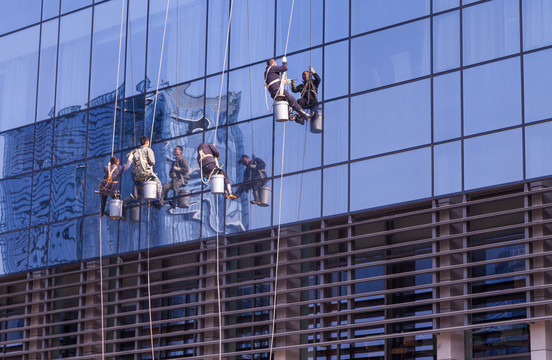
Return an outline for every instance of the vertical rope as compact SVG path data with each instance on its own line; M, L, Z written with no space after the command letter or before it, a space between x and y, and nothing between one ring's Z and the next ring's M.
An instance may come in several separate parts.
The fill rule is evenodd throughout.
M102 360L106 359L105 358L105 337L104 332L105 334L104 321L104 305L103 282L103 266L102 259L103 255L102 246L102 219L103 218L99 217L99 252L100 252L99 256L100 278L100 302L101 324L101 345L102 349L101 352ZM101 201L100 203L100 214L101 212Z
M152 359L155 360L154 348L153 329L152 315L151 294L151 290L150 267L150 242L149 238L150 226L150 209L151 207L148 199L147 209L148 207L147 228L146 236L147 240L147 282L148 304L149 325L150 329L150 337L151 351Z
M160 76L162 64L164 48L166 34L166 30L168 17L169 4L170 0L167 0L164 27L162 41L161 51L158 72L158 77L157 81L155 97L154 102L153 116L152 123L150 139L150 148L153 140L153 135L155 119L156 111L156 107L158 95L159 90Z
M221 298L220 279L220 275L219 240L219 220L218 199L218 195L215 195L216 201L216 271L217 293L218 319L219 325L219 360L223 359L222 358L222 336L223 338L222 329L222 313Z
M118 57L117 71L115 96L114 115L113 127L112 142L112 146L111 157L113 157L114 151L114 146L116 127L117 108L119 83L120 67L121 58L122 38L123 30L124 10L124 6L125 0L121 0L122 5L121 8L120 34L119 42Z
M250 119L253 118L252 111L252 101L253 103L252 96L252 80L251 61L251 57L250 34L250 29L249 0L247 0L247 27L248 43L248 47L249 81L249 88L250 94L249 92L250 98ZM252 154L256 153L255 152L254 143L254 132L253 121L250 121L251 128L252 144Z
M214 137L214 144L216 144L217 135L219 119L220 115L220 109L223 87L225 70L227 57L228 48L231 22L233 6L233 0L231 0L230 5L230 9L228 25L226 40L225 50L224 55L222 72L220 89L218 102L216 122Z
M127 20L129 24L129 35L130 51L131 73L131 96L134 89L134 76L133 67L134 69L133 62L133 55L132 26L131 9L131 5L128 8L128 18ZM132 102L133 124L133 144L136 148L136 125L135 102L135 96L132 96Z

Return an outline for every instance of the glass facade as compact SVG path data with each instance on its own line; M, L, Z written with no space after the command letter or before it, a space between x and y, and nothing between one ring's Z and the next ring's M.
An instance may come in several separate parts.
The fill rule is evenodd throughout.
M81 264L98 258L100 235L103 243L103 257L133 256L151 248L168 249L188 243L203 243L218 236L232 242L260 231L274 233L280 225L291 227L341 217L347 217L506 186L514 186L552 177L550 136L552 132L552 0L170 0L25 0L8 0L0 3L0 48L5 50L0 55L0 276L7 276L70 264ZM128 210L136 215L125 222L99 218L100 199L95 192L112 152L122 159L139 145L140 136L149 135L156 158L155 171L163 184L169 182L174 147L181 146L190 164L189 208L150 208L144 203L134 203ZM320 111L324 114L324 130L320 135L297 123L274 123L262 80L267 58L274 57L279 62L287 54L290 79L298 79L311 64L323 80L319 88ZM242 165L237 163L243 153L265 160L271 197L267 208L250 204L253 194L245 192L234 202L212 193L202 182L196 149L200 143L216 143L234 190L245 182ZM319 358L377 358L387 353L392 359L433 358L435 349L429 333L388 343L384 336L355 355L307 355ZM411 278L384 279L353 287L358 293L427 284L411 293L356 299L360 306L430 300L432 279L414 274ZM432 268L428 259L401 265L388 264L344 275L339 271L300 280L309 286ZM384 333L431 329L436 322L423 321L387 324L324 335L326 341ZM237 272L224 281L240 283L227 291L237 297L270 291L270 284L261 281L245 288L237 270L258 265L229 262L227 266ZM500 326L504 353L481 350L474 358L528 351L523 344L511 351L509 336L527 336L527 329L518 324ZM413 316L434 311L431 305L369 312L375 318ZM474 250L465 256L476 262L508 254L524 254L517 246L505 246L491 250ZM496 282L473 285L473 294L489 286L500 290L517 282L518 278L506 276ZM503 241L502 234L478 238L467 237L465 243L476 248ZM236 337L267 333L268 324L230 331ZM231 315L228 321L239 325L242 316L264 321L271 317L265 312ZM432 233L385 239L381 246L431 237ZM231 344L232 351L267 347L265 340ZM120 191L126 198L134 188L130 171L121 178ZM344 253L356 247L369 247L359 241L346 248L321 247L323 254ZM487 344L494 335L485 329L473 334L473 344ZM503 271L493 267L474 268L474 277ZM338 286L320 296L336 298L349 294ZM495 306L494 297L479 298L473 308ZM308 327L338 326L341 316L337 317ZM471 320L485 323L499 315L491 311ZM343 266L338 255L323 265L324 269ZM229 15L232 10L228 54L224 60ZM314 302L301 311L314 315L320 310ZM524 296L513 294L504 304L520 303ZM226 305L233 309L254 305L239 301ZM416 253L430 253L436 249L421 246ZM175 300L190 303L199 300L193 296ZM404 256L388 251L382 259ZM271 301L259 296L257 306ZM322 341L314 332L309 341ZM124 312L143 307L136 303ZM79 356L68 352L54 357ZM526 316L516 311L508 316ZM506 235L515 240L519 233Z

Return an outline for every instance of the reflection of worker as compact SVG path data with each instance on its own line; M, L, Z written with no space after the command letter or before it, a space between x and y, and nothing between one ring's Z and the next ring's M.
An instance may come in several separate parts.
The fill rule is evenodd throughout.
M243 181L248 183L240 185L235 195L239 197L241 193L249 191L250 188L253 193L253 200L251 204L260 205L260 189L265 185L267 176L265 168L266 164L262 159L254 156L252 160L246 155L242 155L238 163L239 163L245 166Z
M318 97L317 90L321 80L319 75L315 72L312 66L309 66L309 71L304 71L302 74L303 82L296 87L294 79L291 81L292 87L292 92L296 93L297 92L301 92L301 98L297 101L300 106L304 108L309 108L318 105Z
M118 192L118 188L119 180L123 172L127 171L130 167L132 163L133 157L131 153L127 161L124 165L119 165L120 162L118 157L116 156L111 157L109 164L104 167L104 177L99 186L99 191L96 191L96 193L101 194L101 201L100 216L103 217L105 210L107 200L108 196L115 198L119 196Z
M218 161L220 154L219 150L217 148L215 144L209 144L203 143L198 146L198 153L197 160L200 167L202 171L203 177L209 177L214 174L221 174L224 176L225 190L224 194L226 198L229 198L233 200L237 198L232 192L230 181L225 171L219 166Z
M139 187L143 188L143 183L148 180L153 180L157 185L157 194L159 205L164 205L164 201L161 195L162 189L162 183L153 171L153 166L155 163L155 156L153 150L149 147L150 141L145 135L140 138L141 147L133 152L134 156L133 179L134 177L134 197L138 199L138 189Z
M278 96L283 96L287 100L289 104L298 114L296 120L299 124L304 124L304 119L308 120L311 115L305 112L292 95L287 90L283 89L283 85L280 80L280 73L287 71L288 67L285 55L282 60L282 66L277 66L275 59L269 59L267 62L267 68L265 72L265 86L268 90L272 98L274 99Z
M176 146L173 153L175 155L175 159L172 164L169 174L171 179L168 183L164 185L162 192L161 198L164 199L169 190L172 189L173 191L173 197L178 196L178 192L180 187L188 184L189 178L189 164L188 160L182 157L183 149L181 146Z

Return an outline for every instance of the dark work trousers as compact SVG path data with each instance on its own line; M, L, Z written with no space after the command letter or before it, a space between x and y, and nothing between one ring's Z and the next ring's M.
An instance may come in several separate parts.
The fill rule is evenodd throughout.
M180 187L187 184L188 183L180 179L174 179L163 186L162 194L162 198L165 199L166 195L167 195L168 191L173 190L173 197L177 197Z
M318 104L318 102L313 98L311 98L309 102L308 98L302 97L296 101L302 108L313 108L317 106Z
M216 167L216 163L214 162L210 162L203 165L203 176L208 178L211 173ZM217 171L224 176L224 181L225 185L230 185L230 181L225 171L221 169Z
M287 90L284 90L283 94L288 103L295 111L299 113L299 112L304 111L303 109L298 103L294 96L290 94ZM269 88L271 96L274 99L278 91L277 87L275 91L274 89L273 91L272 86Z

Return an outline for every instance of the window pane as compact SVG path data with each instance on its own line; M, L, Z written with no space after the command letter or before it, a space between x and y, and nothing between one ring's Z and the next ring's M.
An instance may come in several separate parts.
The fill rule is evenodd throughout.
M425 144L431 142L431 125L430 92L429 80L420 81L365 94L351 98L351 158L353 159Z
M351 164L351 182L350 203L351 211L355 211L424 198L431 196L431 148L425 148L376 158Z
M228 80L228 73L225 73L222 88L222 96L219 107L219 98L221 86L221 75L211 77L206 79L206 101L205 114L206 122L205 124L206 128L211 129L215 128L218 122L219 126L227 123L228 114L227 113L227 92L226 92ZM229 94L231 97L230 102L235 101L241 101L241 94L233 92ZM235 115L234 121L236 123L240 108L233 105L230 110L232 111L232 115Z
M467 65L511 54L519 51L520 42L519 33L520 29L519 22L519 4L518 0L503 0L501 1L490 1L466 8L463 12L463 49L464 65Z
M265 62L254 66L232 71L229 75L229 90L234 96L235 102L233 106L239 108L236 121L244 120L261 116L268 114L267 105L271 109L272 100L264 86L263 73L266 67ZM218 90L215 96L217 97L220 90L220 77L216 77L218 80ZM209 108L213 102L214 98L210 98ZM265 101L265 92L267 92L266 97ZM250 70L251 72L251 80L250 77Z
M524 50L529 50L545 46L552 44L552 33L550 30L550 24L552 24L552 3L548 0L525 0L522 2L523 6L522 12L523 14L523 42Z
M519 124L521 123L521 88L520 61L518 57L477 67L464 70L464 131L466 135L473 134Z
M524 56L524 87L525 93L524 97L525 105L525 121L528 122L540 120L552 117L552 102L549 95L552 94L552 67L549 65L552 64L552 50L546 50L530 54Z
M54 105L56 66L58 38L58 30L59 20L57 19L42 24L42 28L40 56L40 66L38 90L37 117L37 121L54 117L55 113Z
M255 1L241 0L234 0L232 17L230 47L230 65L232 68L272 57L274 50L274 0L259 0ZM249 16L247 12L249 6Z
M43 4L42 19L45 20L59 15L60 7L60 0L43 0Z
M277 198L272 199L272 181L267 181L263 186L270 189L269 202L269 206L265 206L263 207L250 203L253 199L252 191L244 191L236 201L226 201L226 234L228 234L269 227L271 224L272 202L274 201L278 202ZM269 168L267 172L271 172ZM234 192L237 190L234 187Z
M544 123L526 127L525 131L526 157L526 175L528 179L545 176L552 174L552 162L548 161L552 152L552 142L550 141L552 134L552 123L548 122Z
M323 196L323 216L327 216L339 214L347 212L348 204L348 165L343 165L324 169L323 178L324 193Z
M312 134L309 129L310 126L308 122L302 126L294 122L287 123L275 123L274 151L274 174L280 176L282 156L283 133L285 125L285 138L284 173L287 173L320 166L321 164L321 138L320 134Z
M83 7L92 4L92 0L61 0L61 13L64 14L69 12Z
M36 124L36 129L34 149L34 169L40 169L47 168L52 166L52 152L53 130L53 119L52 120L40 122Z
M30 232L29 251L29 259L28 261L29 269L34 269L39 268L46 267L48 263L48 226L37 227L31 228Z
M102 256L108 256L117 254L117 245L118 221L110 220L106 215L102 218L96 215L97 216L92 216L86 217L84 221L83 242L83 260L99 257L100 253L99 238L99 220L103 221L101 226L102 233L101 237L102 245Z
M29 230L21 231L0 235L0 274L6 274L27 271L27 255L29 243Z
M74 220L50 225L49 240L49 254L48 265L50 266L80 260L81 256L82 240L82 219Z
M352 20L352 35L376 29L408 20L424 16L429 14L430 6L429 0L411 0L407 1L399 0L373 0L369 1L361 0L352 0Z
M110 155L88 160L86 164L86 187L84 203L85 214L99 214L100 200L101 196L94 192L99 189L99 185L104 176L104 167L108 164ZM114 155L120 157L120 164L123 165L127 160L127 158L116 152ZM132 178L131 171L132 173L132 166L126 174L123 174L120 180L121 181L126 177ZM108 198L108 203L109 201L111 198ZM128 193L123 195L128 195Z
M298 85L302 82L302 73L309 70L308 65L312 65L316 72L317 70L322 78L323 74L320 73L322 69L322 50L320 49L303 52L294 55L288 56L288 64L289 68L287 72L288 79L294 79ZM322 79L318 89L318 97L320 100L324 98ZM289 90L296 98L300 98L300 93L293 93L291 89ZM268 96L269 100L270 96Z
M461 127L460 78L460 73L456 72L436 77L434 77L434 86L433 90L434 94L434 141L441 141L461 136Z
M321 171L314 171L286 177L283 178L282 197L281 204L282 208L281 215L281 224L290 223L320 217L321 195ZM279 177L274 180L274 189L273 224L278 224L280 191L280 179Z
M71 112L77 111L86 105L88 101L89 70L90 58L91 16L91 9L90 8L65 16L61 18L60 31L57 86L56 109L58 116Z
M351 70L354 75L351 79L351 86L352 92L356 92L386 85L426 75L430 73L430 48L429 44L430 34L429 20L423 20L353 39L351 43Z
M343 161L347 161L348 157L348 140L349 132L348 119L349 115L348 106L348 99L341 99L341 100L330 102L324 104L324 130L322 134L324 137L324 164L330 164Z
M50 207L51 205L51 220L55 221L67 219L73 217L82 215L83 209L84 174L84 164L73 164L55 168L52 170L52 189Z
M10 129L35 122L35 114L37 79L38 51L38 42L40 33L39 26L35 26L6 36L0 37L0 48L10 50L0 52L0 131Z
M126 88L125 92L126 96L130 96L145 92L153 86L156 86L157 72L154 78L148 77L147 82L144 78L144 73L146 53L146 39L147 17L147 0L134 0L130 2L128 18L131 20L128 23L128 36L126 48ZM156 56L159 56L159 50Z
M436 72L442 71L458 67L460 64L460 22L459 11L454 11L437 16L433 18L434 35L433 36L433 56L434 66L433 71Z
M287 53L314 46L322 43L323 4L323 0L311 0L307 1L295 1L294 5ZM291 11L292 0L278 0L277 4L276 55L283 55L285 50Z
M34 140L34 125L29 126L6 132L0 134L0 178L10 177L16 175L32 170L32 161L29 160L33 157L29 150L32 149L32 145Z
M464 167L465 175L465 190L522 180L523 179L522 148L521 129L517 129L473 138L465 140Z
M145 98L143 94L129 99L125 100L123 126L123 148L138 147L140 143L140 138L144 132L144 114Z
M226 41L226 37L228 29L229 11L229 0L222 0L215 2L209 2L208 17L208 24L209 24L207 36L208 36L207 43L207 75L222 71L222 67L224 62L224 56ZM226 61L226 68L228 68L228 61Z
M86 112L82 112L55 119L54 161L56 165L82 159L85 157L86 147Z
M88 147L87 157L92 157L100 155L110 154L113 148L116 153L121 147L121 110L117 111L117 117L115 125L114 122L114 104L110 104L90 109L89 114L88 135L87 139ZM122 102L118 102L119 110L122 105ZM112 134L114 130L116 134Z
M50 205L51 170L45 170L43 171L35 172L33 175L32 202L31 217L31 226L47 223L49 219Z
M349 2L340 0L325 0L325 41L328 42L347 37L349 34Z
M433 2L433 13L434 13L450 9L451 8L457 7L461 4L459 0L432 0Z
M462 191L462 155L461 142L459 141L438 145L434 147L434 195L437 196L445 194L453 193Z
M339 43L333 44L325 47L325 60L323 76L323 80L325 83L320 85L320 89L324 88L325 93L323 98L329 99L348 94L349 78L348 41L344 41ZM319 99L323 99L322 98L319 93Z
M202 238L215 237L218 228L219 236L224 234L225 205L225 201L224 196L212 194L209 190L203 193L202 202L203 202L202 213ZM217 213L218 215L218 221L217 218Z
M26 175L15 178L0 181L0 232L9 231L22 228L29 226L30 214L31 186L31 175Z
M2 10L0 13L0 35L38 22L41 20L41 0L28 0L24 1L18 0L4 0L2 3Z

